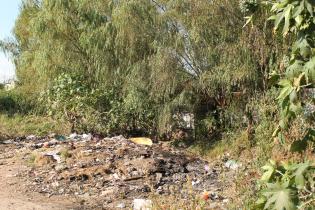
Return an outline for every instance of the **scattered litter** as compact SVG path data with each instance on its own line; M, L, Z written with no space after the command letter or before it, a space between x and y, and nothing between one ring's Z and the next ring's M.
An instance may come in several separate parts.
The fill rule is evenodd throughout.
M196 185L200 184L200 180L195 180L197 181L192 181L192 186L196 186Z
M126 208L126 204L125 203L121 203L117 205L116 208L122 208L120 209Z
M66 139L66 137L62 135L55 135L55 139L59 141L65 141Z
M201 198L202 196L202 199L206 201L209 200L210 196L209 197L209 192L205 191L203 192Z
M225 163L225 167L230 169L233 170L237 170L240 166L241 168L241 164L238 163L234 160L229 160Z
M18 175L25 178L25 185L30 187L32 191L42 193L48 196L58 195L79 197L85 200L84 205L88 209L125 209L148 210L152 208L152 201L146 199L153 194L159 194L163 196L176 195L180 199L185 199L193 193L195 197L202 195L202 199L221 203L224 198L220 196L223 188L219 181L219 175L225 162L221 160L219 165L189 155L178 149L170 147L166 144L153 144L150 138L136 138L128 139L122 136L103 138L97 140L90 134L73 134L59 138L53 134L49 137L37 138L30 141L13 140L13 145L2 145L8 147L15 147L14 151L24 154L27 160L35 157L34 163L35 167ZM211 189L211 193L204 192ZM187 185L193 186L188 189ZM233 168L231 164L227 166Z
M13 144L15 142L12 140L6 140L1 143L5 144Z
M91 139L93 138L92 134L83 134L82 136L82 140L83 139L87 141L93 140Z
M75 133L71 134L69 136L70 139L76 139L78 135Z
M36 136L34 135L30 135L26 137L26 140L35 140L36 138Z
M56 163L61 163L61 158L59 154L60 154L59 151L50 151L52 152L48 152L43 155L48 156L54 157L52 158L58 162Z
M143 145L152 146L153 144L152 140L148 138L141 137L139 138L130 138L130 141L137 144Z

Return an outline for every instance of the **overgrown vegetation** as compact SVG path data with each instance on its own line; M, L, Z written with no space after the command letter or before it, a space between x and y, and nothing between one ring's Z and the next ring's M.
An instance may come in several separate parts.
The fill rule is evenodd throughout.
M308 106L314 107L314 97L306 97L307 89L314 87L314 77L315 69L313 63L315 57L314 54L314 19L313 14L315 5L313 1L305 0L297 0L293 1L284 0L271 3L271 11L274 15L268 19L273 20L275 24L275 31L282 27L282 33L284 38L291 34L292 47L290 47L290 61L284 72L276 71L271 76L271 80L275 82L280 86L281 90L277 99L280 106L280 120L276 129L273 134L282 145L289 145L286 149L292 152L299 152L301 156L297 161L302 163L295 163L285 162L280 165L273 161L263 167L264 173L261 180L264 184L262 187L260 199L256 203L256 209L284 209L288 210L299 209L313 209L315 202L315 198L314 171L315 167L312 156L308 151L313 153L315 136L313 113L310 111Z
M112 132L121 133L149 134L167 137L174 129L173 115L179 112L195 113L198 133L210 136L218 131L224 131L227 127L236 128L243 117L247 99L256 93L264 90L267 79L266 75L268 59L254 53L254 47L248 37L259 40L263 43L263 38L242 29L243 17L237 1L157 1L137 0L127 1L96 0L92 1L24 1L14 30L16 42L3 42L2 47L13 55L17 69L17 76L22 87L34 96L42 95L40 105L44 105L44 111L70 120L75 131L93 130L107 134ZM222 20L221 12L231 14ZM270 50L262 47L261 52ZM257 55L262 62L257 63ZM84 118L92 115L91 119Z
M81 0L24 0L14 30L15 40L0 41L1 49L10 55L15 62L19 86L11 92L0 91L0 110L8 124L17 115L26 120L30 115L55 122L68 122L72 132L88 132L108 135L151 136L162 140L178 138L185 139L194 151L212 157L228 152L240 158L251 158L250 167L258 168L271 158L281 161L302 162L297 163L268 166L268 177L256 190L264 189L262 207L288 210L313 204L311 199L297 201L305 192L299 191L301 175L306 179L313 169L311 158L314 154L314 74L314 2L309 0L286 0L265 2L257 0L214 0L210 1L194 0ZM182 113L194 114L194 133L180 126L177 116ZM286 206L278 205L279 195L286 195ZM248 201L241 202L249 206L254 196L246 193ZM302 153L298 159L290 150ZM308 191L311 182L303 181ZM273 32L282 28L282 34Z

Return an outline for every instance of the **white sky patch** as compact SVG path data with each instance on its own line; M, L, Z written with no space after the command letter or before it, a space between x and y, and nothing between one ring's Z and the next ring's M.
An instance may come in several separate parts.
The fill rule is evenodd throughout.
M4 82L15 78L15 68L11 61L4 55L2 54L0 54L0 82Z

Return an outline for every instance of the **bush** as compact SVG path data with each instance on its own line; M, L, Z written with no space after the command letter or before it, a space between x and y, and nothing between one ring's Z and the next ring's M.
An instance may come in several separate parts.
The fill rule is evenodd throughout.
M150 103L146 99L145 93L137 90L131 91L123 98L120 94L119 88L112 87L108 88L104 87L100 89L95 89L86 84L83 77L62 73L59 77L58 76L47 91L43 92L39 100L44 106L44 111L49 115L59 119L63 119L71 123L73 132L91 132L109 135L126 134L135 135L152 134L154 125L154 113Z
M31 98L17 89L13 89L15 90L6 91L4 90L0 90L0 113L6 114L11 116L15 114L22 114L24 115L30 113L34 110L36 101Z

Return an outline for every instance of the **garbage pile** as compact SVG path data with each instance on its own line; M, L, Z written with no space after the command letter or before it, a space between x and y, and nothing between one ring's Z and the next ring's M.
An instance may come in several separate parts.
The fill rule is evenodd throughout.
M140 209L144 206L149 209L152 204L151 197L158 195L176 195L180 199L189 199L192 193L200 195L208 191L212 206L217 202L219 206L225 200L220 193L223 187L218 177L224 165L212 164L173 148L164 143L152 143L150 139L145 138L127 139L122 136L103 138L89 134L78 135L73 133L68 137L56 135L45 137L30 136L23 139L10 140L3 143L14 144L26 153L25 159L31 167L23 174L18 174L29 186L29 190L45 194L49 197L55 195L76 196L83 206L87 209ZM214 209L222 209L217 207Z

